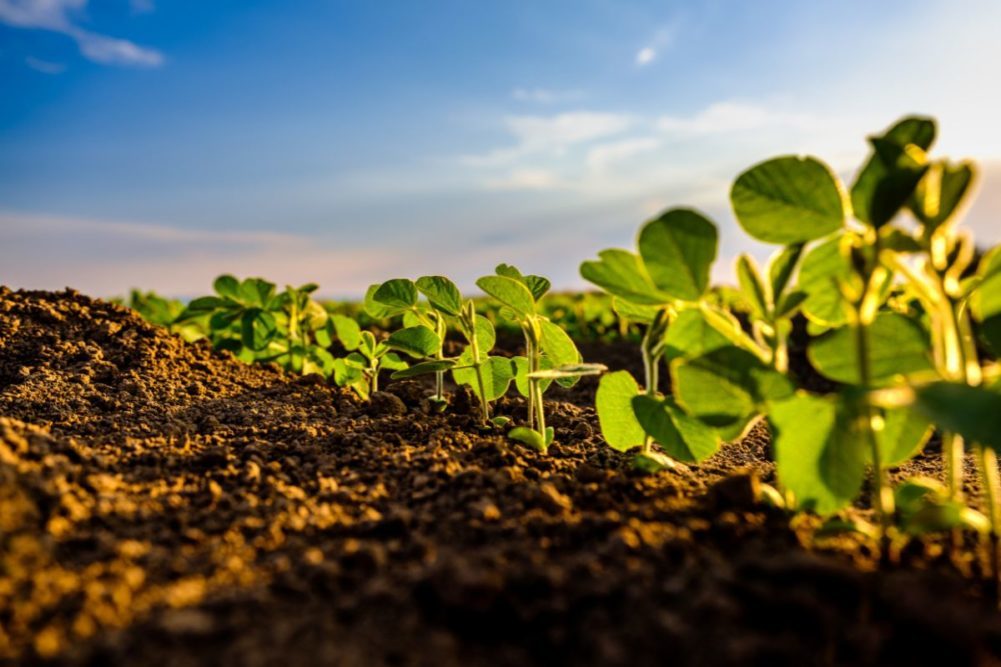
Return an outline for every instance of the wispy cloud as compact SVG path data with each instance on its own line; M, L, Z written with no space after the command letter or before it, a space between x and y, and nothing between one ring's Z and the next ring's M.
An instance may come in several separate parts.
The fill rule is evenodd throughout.
M497 190L551 190L566 187L566 183L553 170L526 168L513 170L504 177L486 180L486 189Z
M464 156L460 161L471 166L499 166L512 163L525 156L542 154L559 156L571 147L618 134L629 128L633 121L631 116L624 114L583 111L576 111L547 116L508 116L503 123L515 142L513 145L493 150L485 154Z
M642 153L653 151L661 145L660 139L653 137L641 137L602 144L595 146L589 150L586 159L586 163L591 170L598 172L603 172L609 167L617 163L628 160Z
M44 30L60 33L69 36L76 42L81 53L90 60L104 64L150 67L160 66L165 60L159 51L138 45L130 41L89 31L74 24L70 18L70 12L85 8L87 0L0 0L0 22L16 28Z
M520 102L527 102L547 105L581 100L584 96L583 92L578 90L558 90L543 88L517 88L512 91L512 98Z
M58 75L66 70L66 65L61 63L56 63L47 61L30 56L25 58L25 64L32 69L45 74L52 75Z
M687 117L666 115L659 118L657 124L659 129L669 134L693 136L752 130L767 127L782 127L799 130L817 130L826 123L814 115L776 110L754 104L725 101L712 104L695 114Z
M675 41L678 29L677 24L670 24L659 29L649 41L641 48L637 51L634 59L635 63L638 67L644 67L654 62L663 51L671 47Z

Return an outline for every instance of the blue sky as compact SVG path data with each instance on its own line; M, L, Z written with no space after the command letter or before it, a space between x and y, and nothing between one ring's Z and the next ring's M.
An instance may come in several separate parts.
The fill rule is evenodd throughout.
M0 282L18 287L73 287L106 296L139 286L181 296L205 292L216 273L261 274L282 283L316 280L328 296L355 296L369 283L397 275L447 272L465 286L503 260L549 275L559 287L578 287L577 264L607 245L631 246L638 224L669 205L697 206L719 222L723 240L717 278L726 280L733 257L744 250L767 255L737 229L727 204L728 185L744 167L777 153L815 153L848 178L867 152L863 137L907 113L935 114L941 120L939 153L980 161L983 178L968 221L983 239L1001 242L1001 95L994 79L1001 56L1001 4L992 1L690 2L567 1L563 2L365 1L0 0L0 254Z

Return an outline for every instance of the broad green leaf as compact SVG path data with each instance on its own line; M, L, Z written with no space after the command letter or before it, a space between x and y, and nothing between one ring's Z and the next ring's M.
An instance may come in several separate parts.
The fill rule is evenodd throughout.
M613 297L612 302L612 309L620 319L632 322L649 325L655 320L660 309L658 306L643 305L635 303L619 297Z
M798 286L808 295L803 305L803 312L811 322L827 327L839 326L846 321L845 305L837 283L849 277L851 270L848 260L840 250L840 238L836 237L822 243L814 248L804 257L799 273Z
M920 451L926 443L931 434L931 424L925 416L914 410L906 408L895 408L884 411L883 420L883 427L876 432L884 466L895 466L904 463Z
M495 271L496 275L512 278L513 279L524 284L525 282L525 278L521 271L516 267L502 262L495 267Z
M599 260L584 261L579 268L582 277L613 295L628 302L650 306L658 305L670 302L673 297L660 291L653 282L638 255L621 249L606 249L598 253Z
M595 399L595 405L603 438L612 448L623 452L644 444L646 435L633 410L632 399L640 394L640 390L636 382L628 371L617 371L603 376L600 380Z
M928 336L919 323L903 315L892 312L880 312L867 330L871 383L879 386L890 381L896 376L933 369ZM814 368L827 378L840 382L857 385L861 383L856 329L850 325L829 332L811 342L807 350L809 359Z
M677 401L691 414L713 426L723 428L746 419L756 413L765 412L767 402L782 400L792 395L794 388L790 380L763 363L751 353L732 345L716 349L696 358L687 360L677 360L671 364L672 380Z
M257 306L264 309L268 308L274 295L276 286L274 284L259 278L247 278L240 283L239 290L241 297L241 301L249 305Z
M475 317L475 337L481 358L485 358L488 353L493 349L496 343L496 335L495 328L492 322L484 316L477 314ZM465 353L468 352L470 361L472 361L471 350L468 346ZM469 339L469 332L464 330L463 333L467 338L467 342L471 342Z
M532 274L524 276L524 281L536 302L540 300L551 288L551 282L546 278Z
M780 250L769 260L769 279L773 301L778 304L781 300L799 261L802 256L805 245L801 243L786 246Z
M433 330L421 325L401 329L392 333L385 343L391 348L405 353L415 358L426 358L434 356L441 348L442 342L438 335Z
M214 332L227 330L235 322L240 319L245 311L238 308L214 312L209 320L209 327Z
M982 259L978 268L978 277L980 281L973 293L970 300L970 304L973 315L980 323L980 331L995 355L1001 355L1001 245L989 251Z
M803 303L807 300L808 296L805 292L797 290L784 295L776 307L775 315L776 319L792 317Z
M361 344L362 340L360 327L354 319L340 314L332 314L331 319L336 335L346 350L357 350Z
M510 358L514 369L514 379L517 391L524 397L528 398L529 392L529 362L527 358L523 356L518 356ZM550 359L543 356L540 360L540 370L547 370L551 369L555 366ZM549 379L542 379L538 381L541 391L545 392L553 381Z
M941 429L962 435L968 442L1001 449L1001 394L984 387L973 387L965 384L945 382L938 382L916 389L915 409L925 416Z
M456 365L456 361L451 359L443 359L441 360L433 360L421 362L408 367L408 368L394 372L391 376L392 379L402 379L451 370Z
M388 308L401 311L416 307L418 300L418 290L414 282L408 279L393 279L383 283L377 288L372 296L374 301Z
M364 310L371 317L377 319L386 319L399 311L396 308L387 306L375 300L374 295L381 285L377 283L369 286L366 292L363 304Z
M359 351L371 358L375 358L385 351L379 348L389 349L385 345L377 342L373 333L369 331L361 331L360 338Z
M276 321L272 314L259 308L251 308L243 312L241 319L241 339L245 347L251 350L260 351L265 349L277 333Z
M514 376L514 364L511 359L503 357L490 357L480 363L483 376L484 388L487 394L486 401L492 401L498 399L506 393ZM467 367L465 368L457 368L451 372L455 383L468 386L478 398L482 399L475 369Z
M769 297L755 262L748 254L742 252L737 261L737 274L738 282L741 292L749 303L755 316L759 319L766 319L770 312Z
M381 368L388 370L400 370L405 369L409 366L407 362L394 352L389 352L381 356Z
M237 301L241 301L240 285L240 281L231 275L225 274L216 278L213 284L213 288L218 295L222 297Z
M640 232L638 244L643 263L654 284L662 291L675 298L690 301L697 301L708 287L711 267L717 255L718 238L716 226L702 215L690 209L672 209L644 225Z
M907 117L898 122L882 135L871 139L875 149L859 173L851 189L851 199L855 217L878 228L887 223L908 200L924 173L925 167L908 162L902 153L908 145L913 145L922 151L928 151L936 135L935 120L920 117Z
M772 445L779 479L784 487L793 492L801 508L810 509L821 515L832 514L852 502L859 492L864 478L866 455L862 438L850 430L851 420L840 414L836 400L803 394L799 394L791 398L772 404L768 415L773 435Z
M688 309L680 312L668 328L664 341L665 357L669 360L682 357L694 357L730 344L730 340L709 323L702 311L695 309Z
M715 431L697 419L686 414L669 398L660 399L640 394L632 399L632 405L637 419L647 434L651 436L664 450L668 455L683 462L694 463L700 462L715 453L719 445L719 438Z
M207 296L194 299L188 305L185 312L191 313L194 316L199 316L217 309L226 306L226 302L222 299L212 296Z
M547 437L535 430L525 427L515 427L508 432L507 437L523 444L537 451L545 453L548 448Z
M736 180L731 190L731 202L739 224L753 238L769 243L786 245L806 242L826 236L843 227L845 219L844 195L838 180L826 165L812 157L783 156L757 164L741 174Z
M581 356L574 342L561 327L548 320L540 319L539 323L541 332L541 349L553 362L555 366L562 366L580 363Z
M484 276L476 281L477 286L486 293L512 310L520 317L527 317L535 313L535 301L529 289L522 283L515 279L504 276Z
M462 308L462 298L459 290L451 280L443 276L423 276L416 281L416 287L428 300L432 307L451 316L459 316Z

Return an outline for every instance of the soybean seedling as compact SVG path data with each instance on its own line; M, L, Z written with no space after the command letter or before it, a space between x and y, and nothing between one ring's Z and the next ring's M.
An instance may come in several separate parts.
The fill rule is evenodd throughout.
M621 317L645 326L640 348L644 372L644 386L642 390L627 371L611 373L601 379L596 401L603 436L608 444L619 451L639 450L634 460L637 466L648 471L674 467L677 461L699 462L715 451L719 443L718 433L688 413L674 398L659 394L659 368L663 358L674 359L697 356L727 345L742 345L761 357L766 353L740 329L739 325L729 313L709 303L706 297L711 269L717 253L718 235L716 226L696 210L671 209L643 225L638 235L638 255L623 249L601 250L598 260L583 262L580 275L615 296L615 308ZM653 451L654 441L667 453Z
M606 368L599 364L584 364L576 346L566 332L539 312L539 302L550 288L550 282L543 277L523 274L513 266L502 264L497 266L495 275L481 277L477 282L477 286L504 306L508 318L518 322L523 334L525 343L525 355L514 359L516 372L514 379L520 393L528 399L528 425L510 430L507 436L545 454L554 439L554 430L546 425L543 394L553 380L564 386L571 386L585 375L601 374Z
M372 332L361 330L355 319L339 314L332 314L329 319L337 337L349 354L342 358L335 359L333 363L333 377L336 385L350 387L362 400L368 400L372 394L379 390L379 374L381 370L401 370L407 368L408 364L392 351L385 341L377 341Z

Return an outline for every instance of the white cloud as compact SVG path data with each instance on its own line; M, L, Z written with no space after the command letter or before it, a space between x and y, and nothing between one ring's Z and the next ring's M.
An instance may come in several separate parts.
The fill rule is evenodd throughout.
M712 104L696 114L687 117L675 116L663 116L658 119L658 128L665 132L675 135L693 136L752 130L767 127L781 127L799 130L816 130L825 124L822 120L813 115L772 110L758 105L727 101Z
M552 104L580 100L584 96L582 91L574 90L557 90L542 88L517 88L512 91L512 98L517 101L541 104Z
M657 55L656 50L651 47L644 47L637 52L635 59L636 64L640 66L646 65L654 61Z
M638 50L635 56L635 64L640 67L648 65L658 58L659 53L673 45L679 26L675 23L663 27L657 31L651 40L642 48Z
M64 64L51 62L29 56L25 58L25 63L30 68L45 74L56 75L65 71L66 67Z
M88 0L0 0L0 23L17 28L46 30L64 34L74 39L83 56L98 63L147 67L156 67L163 63L164 57L159 51L138 45L130 41L88 31L73 24L69 17L69 12L84 8Z
M571 147L621 133L630 127L634 120L631 116L624 114L583 111L576 111L547 116L509 116L504 121L507 131L515 140L515 145L493 150L485 154L466 156L460 159L465 165L484 167L508 165L526 156L542 154L560 156Z
M514 170L504 177L496 179L491 179L486 182L486 188L492 190L549 190L566 187L566 185L557 174L549 170L543 169L526 168Z
M586 162L589 168L597 172L602 172L612 165L629 159L637 155L655 150L661 145L661 141L655 137L642 137L601 144L590 149L586 158Z

